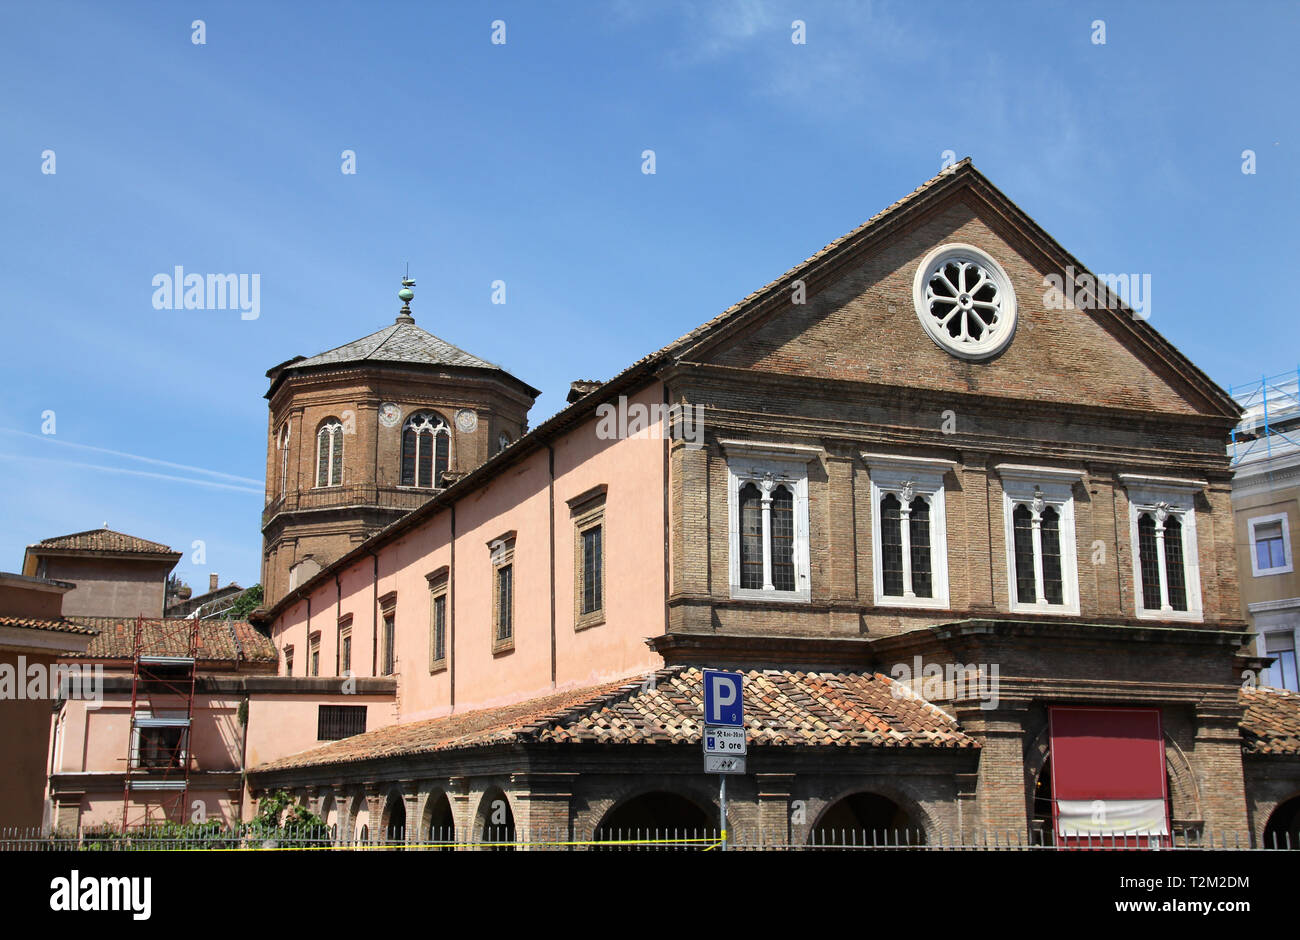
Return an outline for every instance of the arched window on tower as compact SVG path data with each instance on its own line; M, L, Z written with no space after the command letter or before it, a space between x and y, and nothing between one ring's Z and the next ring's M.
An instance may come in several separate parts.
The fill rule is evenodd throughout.
M278 446L280 453L280 478L279 497L283 498L287 491L287 469L289 449L290 429L289 423L285 422L281 429L278 440Z
M402 448L401 486L440 487L443 474L449 469L450 427L444 418L433 412L418 412L411 415L403 427Z
M343 464L343 425L337 418L331 417L322 421L317 434L317 464L316 487L342 486Z

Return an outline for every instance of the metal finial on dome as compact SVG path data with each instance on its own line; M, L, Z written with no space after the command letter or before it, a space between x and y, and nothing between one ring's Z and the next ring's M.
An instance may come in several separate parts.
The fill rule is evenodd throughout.
M406 274L402 279L402 288L398 293L399 298L403 303L395 322L404 323L415 323L410 308L410 301L414 298L414 293L411 289L417 283L409 277L409 263Z

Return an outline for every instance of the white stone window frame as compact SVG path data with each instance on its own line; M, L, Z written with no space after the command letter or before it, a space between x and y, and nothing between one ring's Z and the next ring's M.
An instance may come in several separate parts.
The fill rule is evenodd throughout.
M870 479L874 602L878 606L912 607L946 609L951 605L947 562L945 474L956 469L956 462L940 459L864 453ZM902 538L905 595L897 596L884 594L881 516L880 505L883 496L891 493L898 497L903 508ZM908 520L911 502L918 496L925 498L930 507L930 535L932 598L917 597L911 591L910 527Z
M1083 481L1083 470L1000 464L994 468L1002 482L1002 495L1008 606L1011 612L1068 616L1079 616L1080 609L1073 486ZM1037 600L1033 603L1019 602L1016 585L1014 511L1021 504L1030 509L1033 525L1035 583ZM1045 599L1041 531L1041 514L1049 507L1056 509L1060 522L1062 585L1063 604L1052 604Z
M1293 558L1289 530L1289 520L1288 513L1282 512L1251 518L1247 521L1252 575L1259 577L1293 573ZM1280 521L1285 561L1284 565L1274 568L1261 569L1258 565L1256 527Z
M1258 638L1256 648L1257 655L1268 656L1268 637L1283 635L1291 638L1298 657L1300 657L1300 598L1288 598L1280 600L1255 602L1247 606ZM1274 671L1280 667L1276 662L1264 670L1259 677L1259 684L1272 688L1285 687L1274 683Z
M808 603L811 599L808 484L809 464L823 453L822 448L803 445L725 440L720 442L727 460L728 474L729 562L729 586L731 599L773 601L787 603ZM741 562L739 493L751 481L758 487L763 500L764 538L764 581L771 585L770 517L771 494L779 484L790 487L793 494L794 528L793 562L795 577L795 591L783 591L772 588L742 588L740 584Z
M1206 481L1188 479L1121 473L1119 478L1128 495L1135 612L1138 619L1204 622L1196 523L1195 496L1207 486ZM1142 576L1138 527L1139 516L1149 511L1155 515L1158 549L1157 553L1161 584L1161 609L1148 609L1143 606ZM1170 515L1175 515L1182 526L1184 574L1188 611L1175 611L1169 605L1167 599L1168 585L1163 541L1164 521Z

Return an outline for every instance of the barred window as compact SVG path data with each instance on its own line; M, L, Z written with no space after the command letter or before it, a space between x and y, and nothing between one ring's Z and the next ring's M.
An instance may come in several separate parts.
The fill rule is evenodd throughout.
M318 740L336 740L364 733L366 729L366 718L367 706L333 705L318 705Z
M1161 606L1159 563L1155 519L1151 513L1142 513L1138 519L1138 532L1141 579L1141 602L1143 607L1152 610L1159 610Z
M602 587L603 576L602 547L602 525L596 525L582 531L582 601L581 612L587 615L603 608Z
M1016 505L1013 513L1015 576L1017 600L1021 604L1036 603L1037 598L1034 558L1032 512L1026 505Z
M384 614L382 622L383 626L383 652L382 675L392 675L395 670L395 615L392 611Z
M444 418L432 412L418 412L409 417L403 428L401 486L436 487L441 485L442 478L449 468L450 427Z
M432 658L435 663L444 660L446 656L446 606L447 596L445 592L434 597L433 601Z
M809 553L808 466L818 452L816 448L790 444L762 444L746 441L721 441L727 456L729 567L729 587L732 598L803 603L811 598Z
M930 506L927 500L918 496L912 500L909 526L910 546L910 570L912 590L917 597L928 598L933 597L933 586L931 548L930 541L931 533Z
M740 587L760 590L763 586L763 540L761 499L758 487L752 483L747 483L740 491L741 553L741 572Z
M1169 603L1175 612L1188 610L1184 564L1182 525L1176 516L1171 515L1165 522L1164 533L1164 543L1165 565Z
M1064 603L1064 588L1062 574L1060 521L1060 515L1055 508L1048 506L1041 513L1041 547L1043 570L1043 588L1046 602L1058 605Z
M772 582L775 589L779 591L795 591L794 546L794 496L786 486L777 486L773 492L771 509L770 525Z
M316 487L338 486L342 484L343 468L343 441L344 431L342 423L336 418L330 417L321 424L318 431Z
M889 596L903 596L903 564L900 501L893 493L884 495L880 503L880 511L883 593Z
M1143 512L1138 519L1140 566L1142 582L1142 607L1148 610L1161 611L1167 601L1169 611L1188 611L1186 577L1184 566L1183 525L1175 514L1169 513L1161 524L1157 513ZM1160 567L1162 546L1164 566L1163 574ZM1162 599L1162 573L1165 596Z
M498 568L496 574L497 608L496 637L497 641L504 641L513 638L513 564L507 564Z

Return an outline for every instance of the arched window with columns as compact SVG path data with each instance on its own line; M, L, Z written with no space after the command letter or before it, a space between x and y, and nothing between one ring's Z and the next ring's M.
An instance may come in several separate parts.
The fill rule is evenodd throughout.
M341 486L343 481L343 425L337 417L330 417L321 422L317 434L317 464L316 487Z
M425 411L412 414L403 426L401 464L401 485L428 488L442 486L442 476L449 470L450 449L450 427L447 421L435 412Z

